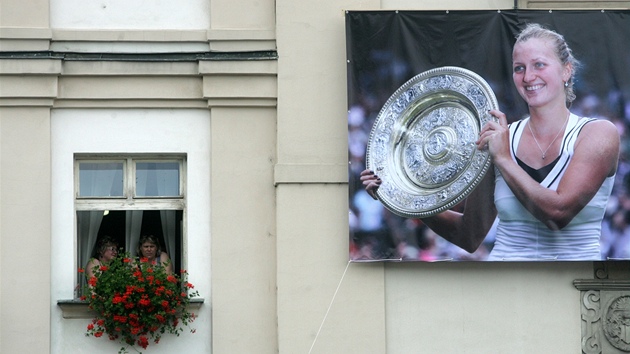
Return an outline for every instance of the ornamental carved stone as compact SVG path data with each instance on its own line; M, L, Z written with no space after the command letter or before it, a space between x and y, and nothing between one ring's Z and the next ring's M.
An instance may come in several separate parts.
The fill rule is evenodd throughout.
M581 326L582 334L581 345L583 354L625 354L630 353L630 281L626 280L577 280L573 282L576 288L581 291Z
M630 294L627 296L620 296L613 300L607 308L604 316L603 327L606 338L614 347L625 352L630 352Z

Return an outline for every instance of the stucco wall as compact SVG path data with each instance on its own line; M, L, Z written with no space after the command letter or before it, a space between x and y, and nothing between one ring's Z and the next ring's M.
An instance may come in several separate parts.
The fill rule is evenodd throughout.
M50 143L50 125L47 109L3 108L0 115L0 282L0 353L18 353L23 351L25 347L34 352L46 353L49 349L50 331L50 286L51 279L50 266L51 262L50 225L50 175L51 169L49 149Z
M212 340L214 353L246 353L254 350L257 354L277 353L276 310L279 305L276 301L276 247L277 237L274 205L276 200L273 185L273 166L275 162L275 143L276 139L275 108L256 109L252 108L214 108L212 112L212 217L212 294L211 298L213 329Z

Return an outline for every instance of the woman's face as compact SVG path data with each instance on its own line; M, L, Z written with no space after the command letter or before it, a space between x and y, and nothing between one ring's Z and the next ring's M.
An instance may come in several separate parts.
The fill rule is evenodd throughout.
M571 72L569 67L562 65L550 43L547 39L531 38L523 42L516 44L513 51L513 79L515 86L520 94L530 107L538 108L550 103L561 104L565 105L566 99L566 95L564 89L564 82L568 80Z
M142 255L147 258L152 259L156 257L157 247L154 243L150 242L146 242L142 244L140 250L141 248Z
M110 261L117 256L118 252L117 247L113 245L108 245L104 250L101 257L101 261L105 262L109 262Z

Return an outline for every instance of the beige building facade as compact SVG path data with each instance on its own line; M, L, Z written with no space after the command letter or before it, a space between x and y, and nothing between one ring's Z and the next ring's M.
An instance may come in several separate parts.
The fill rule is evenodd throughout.
M344 12L348 10L442 10L595 7L629 8L629 1L577 3L566 1L363 1L215 0L172 1L0 0L0 353L114 353L121 347L116 343L84 336L89 319L81 308L62 305L75 298L78 279L75 162L76 156L107 157L185 156L181 266L186 268L204 303L197 305L196 333L165 339L148 353L366 353L570 354L582 352L581 296L573 281L595 278L598 270L610 278L623 279L630 275L630 269L624 262L606 267L591 262L523 264L455 263L356 263L348 261L348 205L346 73ZM147 209L160 207L147 202Z

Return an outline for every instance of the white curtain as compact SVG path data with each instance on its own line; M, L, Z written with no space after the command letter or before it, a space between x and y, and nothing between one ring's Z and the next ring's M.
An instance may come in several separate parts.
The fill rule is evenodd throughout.
M93 254L97 240L98 234L103 217L103 211L77 211L78 239L78 245L79 263L80 267L84 268ZM86 281L85 277L80 277L79 280L80 290L86 285Z
M161 210L160 214L166 250L171 260L173 266L173 270L176 269L175 265L177 264L176 243L176 210Z
M176 210L161 210L160 215L165 245L165 252L169 255L174 269L177 263L176 246ZM173 185L173 181L168 179L168 174L157 170L153 175L154 179L151 181L155 183L155 187L157 191L157 195L163 196L164 195L173 194L173 192L168 190L169 185ZM149 183L147 180L147 186Z
M128 210L126 213L125 223L126 221L125 230L125 236L126 244L125 250L129 252L132 257L136 256L136 253L139 241L141 230L143 214L143 210Z

